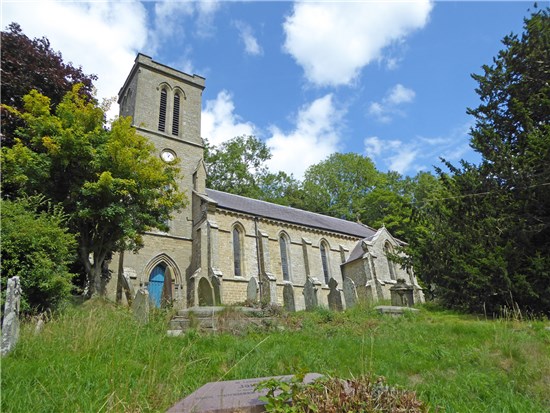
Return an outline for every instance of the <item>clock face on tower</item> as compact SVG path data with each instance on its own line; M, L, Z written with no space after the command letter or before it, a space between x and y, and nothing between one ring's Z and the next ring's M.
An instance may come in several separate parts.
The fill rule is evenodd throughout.
M176 155L173 151L168 149L164 149L161 153L161 159L166 162L168 163L172 162L176 159Z

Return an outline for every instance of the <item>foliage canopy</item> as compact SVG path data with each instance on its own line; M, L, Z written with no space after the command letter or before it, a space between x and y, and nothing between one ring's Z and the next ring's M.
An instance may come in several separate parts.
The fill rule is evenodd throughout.
M61 205L70 218L69 223L71 231L78 235L78 249L80 260L87 274L88 294L102 293L105 282L110 275L105 270L106 262L114 251L129 249L137 250L142 246L141 233L153 228L166 230L171 213L184 205L186 197L178 190L177 183L179 168L176 163L166 164L154 155L154 146L145 138L137 134L129 118L119 118L113 122L110 130L105 127L103 110L81 93L81 85L76 85L63 99L56 108L55 114L50 111L50 99L34 90L23 98L25 108L21 111L11 107L5 108L21 119L25 125L17 130L17 138L12 148L2 148L2 161L4 170L3 191L4 196L14 198L26 195L42 194L53 202Z
M2 229L1 272L3 291L9 278L19 275L22 287L21 312L39 312L56 309L70 294L72 287L71 281L74 275L69 270L69 266L75 259L77 242L74 235L69 232L66 223L66 217L61 208L49 206L42 197L32 197L14 201L4 200L0 201L2 212Z
M33 89L50 98L51 105L55 108L62 100L64 96L77 83L82 84L81 92L89 98L93 98L93 81L97 80L97 76L84 74L81 67L75 67L71 64L63 61L61 53L52 50L49 40L45 37L32 39L26 36L17 23L11 23L6 30L1 32L1 64L2 68L1 99L2 104L11 106L18 109L23 109L23 97ZM8 111L2 109L2 143L10 145L14 143L14 134L17 127L23 124Z

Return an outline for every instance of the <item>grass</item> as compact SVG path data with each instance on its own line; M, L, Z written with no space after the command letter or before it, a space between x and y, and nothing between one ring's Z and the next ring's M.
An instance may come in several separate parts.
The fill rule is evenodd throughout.
M180 337L166 337L168 313L155 313L149 325L138 325L128 310L100 302L94 302L69 309L46 324L41 334L35 336L33 323L23 323L20 341L15 350L2 360L1 385L1 412L161 412L207 382L308 372L315 372L346 378L369 374L385 377L388 384L415 391L420 399L428 403L432 410L451 412L550 412L550 334L544 321L521 321L513 319L487 320L426 308L419 313L397 318L379 315L370 308L355 308L340 314L321 309L308 313L296 313L283 316L282 327L265 331L251 327L246 333L206 335L193 330Z

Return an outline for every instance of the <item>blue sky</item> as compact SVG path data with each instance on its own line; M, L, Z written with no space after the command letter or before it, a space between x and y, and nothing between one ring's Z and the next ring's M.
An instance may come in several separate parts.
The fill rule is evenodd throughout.
M148 54L155 60L189 73L205 76L207 86L203 96L202 135L215 145L241 134L253 134L265 141L274 153L269 165L272 170L283 170L300 178L307 167L324 159L333 152L355 152L370 156L380 171L395 170L407 176L441 165L439 156L456 163L462 158L476 163L479 158L468 146L468 131L473 121L465 112L479 103L470 73L482 73L481 66L489 63L502 47L501 40L509 32L520 33L532 2L433 2L427 1L302 2L170 1L164 2L114 1L76 2L42 0L38 2L2 0L2 28L16 20L30 37L48 36L54 49L61 51L65 60L83 66L84 72L98 74L98 96L106 98L116 95L127 75L138 52Z

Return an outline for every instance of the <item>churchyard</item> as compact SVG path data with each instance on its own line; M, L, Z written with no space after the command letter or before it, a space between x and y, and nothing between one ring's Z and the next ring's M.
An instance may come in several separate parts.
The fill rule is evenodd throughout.
M132 310L101 301L93 301L70 307L58 315L54 315L37 331L37 320L22 320L18 345L2 359L1 412L163 412L207 383L303 373L320 373L330 377L351 378L370 375L374 378L383 376L389 386L415 391L418 398L429 406L430 411L461 412L550 412L550 333L547 320L536 320L511 312L498 319L476 316L461 315L424 305L415 313L410 312L398 317L381 314L372 307L359 306L343 312L333 312L322 308L293 314L271 308L269 322L239 327L238 323L221 323L227 327L208 334L193 327L177 337L167 336L167 325L174 311L150 309L146 317L136 318ZM220 313L226 320L238 318L236 310L230 307Z

